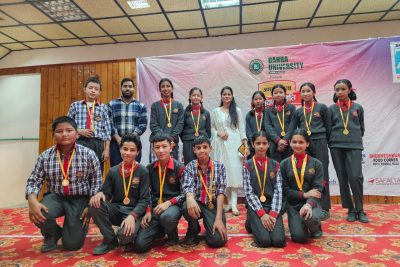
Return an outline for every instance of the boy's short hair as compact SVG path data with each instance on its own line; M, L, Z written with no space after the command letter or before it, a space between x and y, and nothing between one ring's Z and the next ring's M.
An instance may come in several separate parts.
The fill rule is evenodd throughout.
M211 142L209 138L208 137L204 135L201 135L197 137L194 140L193 144L193 148L197 145L204 144L202 143L206 143L210 146L211 146Z
M153 144L157 142L166 141L168 141L168 143L172 143L172 139L171 136L165 133L158 133L152 138L154 139L150 142Z
M126 135L122 136L121 141L119 146L121 149L125 142L131 142L135 143L137 149L139 152L142 148L142 144L139 137L135 135L131 134Z
M91 76L93 77L89 77L85 82L84 88L86 88L90 82L94 83L99 84L100 88L100 91L102 86L102 85L100 80L98 76Z
M52 125L52 132L54 133L58 125L62 123L67 123L71 125L75 130L76 132L77 130L77 125L75 121L75 120L70 117L66 116L60 116L53 120Z

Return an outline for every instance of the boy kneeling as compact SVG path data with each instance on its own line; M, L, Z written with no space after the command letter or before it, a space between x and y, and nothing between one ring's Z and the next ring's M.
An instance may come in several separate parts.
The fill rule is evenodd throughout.
M101 255L106 253L120 245L130 250L133 246L138 232L140 228L140 219L144 214L150 198L148 173L147 168L135 161L135 160L142 147L141 142L137 136L129 135L122 137L120 144L120 151L123 162L111 168L108 173L100 192L91 198L89 211L99 229L103 236L103 242L93 250L93 255ZM111 225L121 225L116 235Z
M193 246L199 243L198 233L200 232L200 226L198 220L202 217L206 232L205 240L209 247L223 247L227 241L226 220L223 211L223 207L226 189L226 171L225 167L222 163L212 160L209 155L212 149L210 141L206 136L200 136L194 140L193 149L197 159L190 162L186 167L183 177L183 190L186 195L186 202L184 205L184 216L188 223L188 228L184 243L186 246Z

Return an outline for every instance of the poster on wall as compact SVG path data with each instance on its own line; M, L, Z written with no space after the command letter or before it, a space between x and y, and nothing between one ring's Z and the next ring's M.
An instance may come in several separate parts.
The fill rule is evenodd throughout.
M137 76L139 97L148 107L160 98L158 83L161 78L166 77L171 79L174 85L174 99L187 106L189 90L193 87L202 88L204 107L210 111L220 105L220 90L227 85L233 87L234 97L244 116L250 110L251 96L255 90L262 90L267 96L274 83L284 83L288 88L288 100L300 105L299 87L305 82L311 82L316 85L316 100L329 106L333 104L334 84L339 79L350 79L357 93L357 102L363 106L365 113L365 128L363 159L364 193L370 195L400 196L400 175L399 171L400 143L394 133L400 133L400 93L398 81L393 78L397 70L393 66L399 66L400 60L397 56L399 52L400 37L374 39L316 44L210 52L142 58L137 58ZM330 163L330 182L332 195L339 195L337 178L332 163ZM144 144L143 154L148 153L149 144ZM147 140L145 136L142 140Z
M398 83L400 83L400 42L391 42L390 44L391 58L392 64L392 68L393 82Z

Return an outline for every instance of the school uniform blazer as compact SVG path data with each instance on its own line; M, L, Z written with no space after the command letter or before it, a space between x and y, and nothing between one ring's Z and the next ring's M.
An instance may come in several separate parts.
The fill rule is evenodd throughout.
M195 129L194 124L198 122L197 121L198 116L194 116L195 123L193 120L191 115L191 111L187 108L184 112L184 125L183 130L181 133L181 140L184 141L194 140L195 138ZM200 110L199 131L199 135L203 135L209 137L207 138L211 138L211 123L210 114L206 109L202 108Z
M284 104L285 114L285 123L284 121L285 129L285 133L286 133L284 137L281 136L281 130L282 132L281 126L277 117L278 113L274 106L270 106L266 108L265 125L267 134L269 139L277 144L281 138L286 140L290 140L293 131L294 130L290 128L290 124L296 109L294 105L290 104ZM282 118L282 112L279 113L280 118Z
M247 139L250 145L252 138L252 136L257 132L257 128L255 114L254 110L250 110L246 115L245 119L246 129L246 133ZM263 116L262 121L261 130L266 131L265 125L266 111L265 109L263 112Z
M167 117L164 106L162 100L154 102L151 106L150 125L151 134L150 137L150 142L152 142L154 137L157 133L167 133L173 138L175 143L178 143L179 139L179 135L181 134L183 128L184 120L184 112L182 104L179 102L174 100L172 101L171 116L171 123L172 127L167 127L168 122Z

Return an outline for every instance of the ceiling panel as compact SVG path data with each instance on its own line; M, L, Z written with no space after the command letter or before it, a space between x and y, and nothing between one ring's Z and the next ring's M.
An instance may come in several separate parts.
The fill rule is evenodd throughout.
M326 16L339 15L348 14L354 7L358 1L359 0L323 0L316 14L317 17L322 16Z
M311 23L311 27L320 26L325 26L338 24L342 24L347 17L348 16L336 16L334 17L314 18Z
M161 11L161 9L156 0L148 0L146 1L150 4L150 8L132 9L130 8L126 0L116 0L128 15L140 15L145 14L160 13Z
M194 11L192 12L188 12L170 13L169 12L168 17L172 25L175 30L189 29L204 28L203 18L202 17L200 12L198 11Z
M400 2L398 2L393 8L393 10L400 10Z
M176 39L176 38L173 32L163 32L161 33L153 33L145 34L146 38L149 40L161 40Z
M43 38L37 34L26 27L24 26L15 26L11 27L8 27L0 28L0 31L10 36L19 41L32 41L43 40Z
M226 8L214 9L204 10L206 21L208 27L214 27L232 25L237 25L240 23L239 16L239 7L228 7L230 8Z
M246 24L250 23L269 22L274 21L276 17L276 13L278 8L278 3L272 3L268 4L250 5L242 7L242 23Z
M80 22L73 22L61 23L68 29L79 37L88 37L103 36L107 34L97 26L94 22L88 21L84 21Z
M93 38L83 38L83 40L89 44L103 44L114 43L114 40L112 38L108 37L95 37Z
M393 12L389 12L383 19L384 20L391 20L400 19L400 11L391 11Z
M110 0L94 0L96 1L90 0L92 1L84 0L74 0L74 1L78 6L79 7L91 17L94 18L102 18L107 17L120 16L124 15L124 14L119 7L114 1Z
M45 23L52 22L52 20L45 15L40 11L30 4L19 4L17 5L10 5L0 6L0 10L1 10L16 20L17 20L25 24L30 24Z
M350 16L350 18L345 22L348 23L353 23L364 22L377 21L386 13L382 12L377 12L379 13L360 14Z
M242 26L242 32L245 33L257 32L264 31L272 31L273 29L274 23L265 23L261 24L245 25Z
M387 10L393 6L397 1L398 0L362 0L355 10L354 13L361 13L377 11L383 11Z
M73 46L84 45L84 42L80 41L82 40L76 39L69 39L65 40L56 40L53 42L60 46Z
M209 32L210 36L215 36L228 35L237 34L241 31L240 30L239 26L236 26L232 27L225 27L215 28L209 29Z
M10 51L10 50L4 47L0 46L0 58L1 58L7 55Z
M203 29L199 30L192 30L182 31L178 31L177 34L179 38L188 38L203 37L207 36L207 34L205 30Z
M36 42L25 42L23 43L31 48L50 48L55 47L57 46L52 43L48 41L38 41Z
M112 19L108 19L96 20L97 23L106 31L110 34L114 35L123 34L138 33L137 29L136 29L128 18L116 18Z
M47 24L43 25L35 25L31 26L32 29L45 37L49 39L63 39L74 38L74 36L69 32L62 27L57 24Z
M286 1L282 3L281 9L279 15L279 20L288 20L295 19L308 18L312 17L313 14L318 4L319 0L298 0L296 1Z
M119 42L132 42L143 41L145 40L143 36L140 34L135 34L131 35L127 35L113 36L113 38Z
M309 23L309 19L304 19L306 20L288 21L277 22L276 28L280 30L287 29L302 28L307 27L308 23Z
M137 16L132 18L135 23L142 32L149 32L166 31L171 30L171 29L164 15L162 14L156 14L158 15Z
M11 43L9 44L2 44L6 47L11 50L25 50L30 48L20 43Z
M160 2L162 6L166 12L175 11L191 10L200 8L199 5L198 0L187 0L183 1L169 0L160 0Z
M10 43L15 42L15 40L8 37L1 33L0 34L0 43Z
M19 23L4 13L0 12L0 26L7 26L18 25Z

